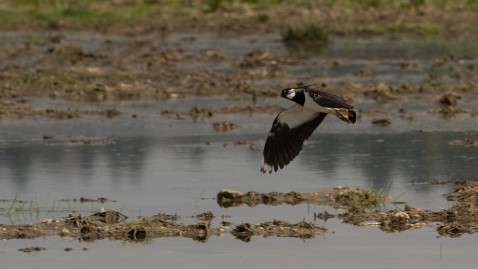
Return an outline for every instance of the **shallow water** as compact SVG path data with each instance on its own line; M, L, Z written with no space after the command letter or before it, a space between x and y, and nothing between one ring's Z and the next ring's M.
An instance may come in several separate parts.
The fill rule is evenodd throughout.
M420 229L387 235L377 228L345 225L336 219L314 220L314 213L327 211L333 214L341 212L332 208L313 204L246 207L221 209L214 199L221 187L245 192L252 189L259 192L318 191L344 185L384 191L393 198L415 207L437 210L451 205L440 195L454 190L454 186L413 184L435 179L463 180L476 178L478 151L473 147L450 146L449 141L466 137L478 140L478 123L471 116L459 116L454 120L443 120L439 114L427 114L427 107L415 108L415 116L412 122L391 114L392 125L385 128L373 127L370 122L372 117L363 114L357 125L351 126L329 116L305 145L299 157L278 173L262 175L259 171L263 142L275 115L221 115L208 120L176 119L160 115L161 110L172 108L183 110L192 106L223 107L231 102L244 105L252 103L246 100L233 101L225 97L216 97L158 102L140 101L120 104L106 103L101 105L77 104L46 99L34 99L33 105L54 107L77 106L89 109L115 106L125 113L117 118L88 117L63 121L44 119L5 120L0 123L2 129L0 162L1 182L0 199L34 201L33 209L10 213L6 210L0 211L2 223L28 223L50 218L62 219L72 212L87 214L103 207L117 210L129 216L149 216L159 213L178 214L186 224L196 222L190 216L210 210L216 217L212 224L218 226L223 219L237 225L243 222L256 223L278 219L296 223L304 219L337 232L308 240L285 238L253 238L250 243L239 241L229 234L219 237L211 237L205 244L182 238L155 239L139 244L102 241L87 243L51 238L6 241L0 244L2 263L13 266L21 259L23 265L42 263L49 264L54 268L83 268L85 262L108 268L159 263L169 267L201 266L262 267L268 268L300 265L311 267L319 264L332 268L344 268L358 265L373 268L395 268L405 266L432 266L442 268L455 264L466 267L475 262L477 236L465 235L456 239L438 238L433 224ZM241 127L229 133L216 133L211 123L229 119ZM107 139L115 143L91 145L72 143L71 138ZM104 204L59 201L82 197L112 199ZM33 245L46 247L48 250L28 255L16 250ZM263 103L289 105L286 100L268 99ZM413 101L393 103L392 107L416 106ZM404 207L387 202L381 206L388 209ZM233 145L238 141L251 141L254 145ZM356 105L364 109L375 104L363 102ZM11 202L4 202L0 207L9 209ZM63 248L74 248L66 253ZM53 138L44 140L45 134Z
M206 244L183 238L154 239L138 244L114 241L80 242L51 237L32 240L11 240L0 243L1 265L10 268L28 267L44 264L52 268L84 268L92 265L110 268L156 265L173 268L195 267L241 267L282 268L286 267L373 268L423 267L444 268L454 267L470 268L478 262L476 255L478 241L476 235L464 235L459 238L438 238L435 225L388 235L373 227L359 227L343 224L338 219L314 220L314 213L326 211L335 214L342 212L326 206L312 204L246 207L223 209L216 204L215 195L223 188L246 192L252 189L259 192L317 191L343 186L380 190L394 199L414 207L437 210L451 206L441 195L453 191L456 186L417 184L432 180L463 180L476 178L478 153L476 147L450 146L449 141L468 137L478 142L478 120L468 115L459 115L448 121L438 114L428 113L429 109L439 109L434 96L422 96L418 100L411 98L387 104L379 104L369 100L359 100L354 104L358 109L378 108L395 112L389 115L362 115L356 125L350 126L329 115L306 144L302 152L289 166L277 173L264 175L259 172L263 142L275 116L271 114L239 115L222 115L206 120L178 119L162 116L160 112L167 109L182 111L198 106L218 109L232 103L240 105L254 104L247 96L240 100L219 96L187 99L172 99L162 102L148 100L96 103L71 103L66 101L37 98L30 100L29 105L39 107L92 109L116 108L124 113L117 118L90 117L61 121L49 119L0 120L0 199L7 200L0 203L0 224L38 222L48 218L63 219L71 212L87 215L102 208L115 209L130 217L151 216L158 213L178 214L184 224L196 223L192 216L209 210L216 216L212 225L219 226L222 219L237 224L245 222L256 223L278 219L295 223L306 220L337 232L307 240L284 238L253 238L249 244L236 239L230 234L209 238ZM159 47L170 48L179 44L197 54L204 49L214 49L233 56L241 56L255 49L261 49L275 55L301 54L309 57L304 65L286 67L288 72L299 74L325 72L329 75L324 81L332 83L344 81L422 84L435 59L442 60L449 54L467 55L473 57L457 65L461 68L476 64L477 43L474 39L431 41L371 39L354 41L337 39L323 51L289 51L275 35L223 38L211 35L174 35L157 41ZM65 41L78 42L91 51L102 49L106 38L118 43L128 43L123 36L72 35L65 36ZM239 129L226 133L216 133L211 123L229 120L239 125ZM460 108L478 111L476 97L467 96L460 101ZM370 123L374 117L387 118L393 122L389 127L375 127ZM16 249L32 246L47 247L46 251L26 255ZM352 76L353 71L361 68L370 69L376 75L363 78ZM8 39L0 45L8 49L26 39L4 36ZM259 105L268 104L290 105L288 101L272 98L257 101ZM105 203L72 201L81 197L110 199ZM399 65L403 61L418 61L418 67L402 70ZM384 209L403 208L403 204L388 202L381 205ZM215 68L209 63L199 62L190 69ZM71 141L83 138L95 140L93 146ZM219 69L232 70L232 62L218 64ZM331 63L337 58L349 58L337 67ZM399 109L405 110L410 119L401 119ZM25 59L18 65L35 63L35 59ZM234 145L239 141L249 141L253 145ZM444 78L445 83L460 83L452 78Z

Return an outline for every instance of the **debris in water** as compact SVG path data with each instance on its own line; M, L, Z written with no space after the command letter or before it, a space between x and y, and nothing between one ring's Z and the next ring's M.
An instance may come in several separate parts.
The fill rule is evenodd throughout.
M391 123L391 121L390 120L385 118L380 118L382 119L374 119L372 120L372 124L379 127L385 127L390 125Z
M24 248L22 249L18 249L18 251L21 251L26 253L30 253L34 252L43 251L47 249L43 247L33 246L31 247Z
M449 142L450 145L459 146L470 147L474 146L474 141L472 139L468 138L462 138L464 139L459 139Z
M215 131L220 132L227 132L239 128L237 127L239 126L234 123L228 121L225 121L221 122L217 122L213 123L213 127Z

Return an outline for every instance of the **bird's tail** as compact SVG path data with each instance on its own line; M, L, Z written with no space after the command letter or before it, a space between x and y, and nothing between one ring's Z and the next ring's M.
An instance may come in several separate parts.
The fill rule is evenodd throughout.
M348 123L355 124L356 122L356 112L352 109L336 109L336 116L340 118L342 120Z

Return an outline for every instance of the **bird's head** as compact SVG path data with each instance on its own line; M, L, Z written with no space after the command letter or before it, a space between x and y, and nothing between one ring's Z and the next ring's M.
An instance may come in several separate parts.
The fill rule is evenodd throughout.
M297 92L299 92L308 87L316 85L317 84L312 84L310 85L306 85L294 88L289 88L283 89L281 93L281 97L283 97L290 100L294 100L292 99L296 96Z
M287 88L282 90L281 97L283 97L287 99L292 100L294 97L296 93L296 89L292 88Z

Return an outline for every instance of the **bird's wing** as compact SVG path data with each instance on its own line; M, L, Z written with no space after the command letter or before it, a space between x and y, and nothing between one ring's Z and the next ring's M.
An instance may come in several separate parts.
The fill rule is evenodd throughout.
M289 164L299 153L302 148L304 141L310 137L314 130L318 127L328 113L321 113L304 108L297 104L278 114L272 125L272 127L268 135L264 148L261 170L264 174L267 171L272 172L272 170L277 171L280 166L281 170L285 165Z
M317 90L308 90L308 93L311 98L318 104L324 107L336 109L336 108L353 109L354 107L346 103L346 101L341 97L330 93Z

